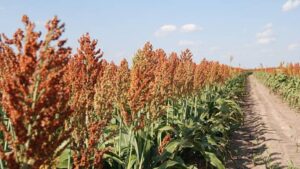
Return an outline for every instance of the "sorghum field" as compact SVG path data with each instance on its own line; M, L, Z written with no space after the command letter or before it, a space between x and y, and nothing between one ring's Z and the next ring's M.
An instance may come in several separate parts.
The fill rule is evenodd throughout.
M47 32L41 40L42 35L34 29L34 25L27 16L23 16L22 21L25 27L16 31L13 37L9 38L3 34L0 46L1 70L1 168L8 168L133 168L182 168L211 167L224 168L224 162L228 154L228 145L229 135L241 124L243 116L238 101L243 98L246 74L240 69L227 66L217 62L204 60L197 64L192 61L192 54L188 49L179 54L175 53L166 54L163 49L154 49L150 43L146 43L143 48L138 50L133 59L133 65L129 68L127 61L123 60L119 66L102 59L102 51L97 45L97 41L86 34L79 39L80 46L75 54L71 55L71 48L64 46L66 40L60 38L64 30L64 25L55 17L46 24Z
M1 34L0 41L0 169L113 169L181 169L270 168L295 168L300 165L300 113L300 63L283 63L276 67L263 67L251 69L236 67L205 59L194 62L192 53L188 48L179 53L174 52L168 53L163 49L154 47L150 42L146 42L143 47L137 50L131 61L124 59L118 65L104 58L101 46L88 32L78 39L78 49L69 47L64 34L66 25L56 17L45 23L46 31L40 32L35 23L25 14L22 18L23 26L11 36Z

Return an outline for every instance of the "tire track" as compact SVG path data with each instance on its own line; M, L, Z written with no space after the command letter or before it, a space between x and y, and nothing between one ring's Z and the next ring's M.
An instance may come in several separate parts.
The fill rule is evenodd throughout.
M279 168L286 168L292 160L294 166L300 167L300 113L293 110L286 104L282 102L281 98L275 95L267 88L251 75L248 80L247 91L248 89L248 96L243 106L243 110L245 114L245 122L239 131L234 133L232 141L233 159L228 164L228 168L270 168L274 167Z

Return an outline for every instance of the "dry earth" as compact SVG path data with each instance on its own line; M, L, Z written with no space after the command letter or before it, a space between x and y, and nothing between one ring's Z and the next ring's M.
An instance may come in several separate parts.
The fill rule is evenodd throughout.
M231 146L232 151L232 158L228 163L227 168L236 168L240 169L247 168L253 168L257 169L264 168L287 168L292 166L300 168L300 112L293 110L285 103L284 104L280 97L275 95L259 81L252 76L249 76L247 88L248 90L248 95L243 105L243 109L245 116L244 124L238 131L234 133Z

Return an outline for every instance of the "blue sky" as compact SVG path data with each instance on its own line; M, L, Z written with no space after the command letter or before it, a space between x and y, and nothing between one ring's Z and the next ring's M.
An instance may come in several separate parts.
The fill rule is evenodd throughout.
M179 52L186 48L190 48L194 55L194 61L198 62L204 58L215 60L228 64L230 56L234 57L233 64L245 67L256 67L261 63L268 66L278 65L281 61L292 62L300 61L300 0L211 0L207 1L201 0L129 0L125 1L109 0L80 1L76 0L56 0L51 1L41 0L0 0L0 32L10 35L18 28L22 26L20 21L23 14L27 14L37 25L37 30L44 30L43 26L46 21L56 15L66 24L66 32L63 36L69 39L68 44L75 49L78 45L77 41L82 34L89 32L92 37L99 40L99 46L104 52L104 58L118 62L123 58L131 59L138 48L142 47L145 42L149 41L157 48L162 48L169 52L174 51Z

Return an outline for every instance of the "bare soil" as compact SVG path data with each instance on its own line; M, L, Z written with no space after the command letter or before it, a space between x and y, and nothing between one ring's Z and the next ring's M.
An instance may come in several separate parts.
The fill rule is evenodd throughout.
M233 134L231 144L232 158L228 163L227 168L243 169L244 168L253 168L257 169L262 168L286 168L289 166L300 167L300 115L299 111L293 110L287 104L283 102L281 98L273 93L253 76L248 77L248 86L247 84L248 95L243 104L243 110L245 114L244 124L238 131Z

